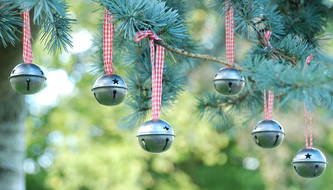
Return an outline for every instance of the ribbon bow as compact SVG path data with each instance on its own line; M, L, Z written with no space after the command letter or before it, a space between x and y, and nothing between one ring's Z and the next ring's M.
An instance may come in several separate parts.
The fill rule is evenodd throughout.
M162 97L162 85L164 61L164 52L165 54L164 47L163 47L154 43L157 40L161 40L154 32L150 30L145 30L147 31L141 31L137 33L134 39L135 42L139 42L144 39L147 38L149 39L150 53L151 62L152 68L152 119L154 120L158 120L160 116L161 105ZM156 49L155 51L155 47L156 45Z

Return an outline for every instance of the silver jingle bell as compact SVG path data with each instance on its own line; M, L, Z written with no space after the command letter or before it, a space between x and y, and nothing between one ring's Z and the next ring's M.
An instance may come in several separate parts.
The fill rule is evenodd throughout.
M243 76L241 75L240 71L234 68L230 68L226 67L227 68L221 68L215 76L214 81L214 86L217 91L222 94L227 96L230 95L235 95L241 91L245 85L245 80Z
M305 148L298 151L292 162L293 166L294 169L299 176L306 178L312 178L320 176L324 171L327 165L326 157L325 156L319 149L313 148Z
M281 124L274 120L262 120L257 123L256 126L252 132L252 135L254 140L257 145L263 148L274 148L280 145L282 142L284 138L285 134Z
M172 127L165 121L161 120L150 120L141 125L139 129L138 128L137 136L140 146L145 150L152 153L160 153L165 151L169 149L174 140L174 131Z
M95 82L93 86L92 90L96 99L100 104L109 106L111 105L115 105L119 104L125 99L127 92L127 86L124 80L119 76L115 74L111 74L113 75L104 75L98 78Z
M10 79L10 83L13 89L14 90L18 93L27 95L36 93L38 92L45 87L46 77L45 77L43 72L40 68L40 67L34 64L30 63L22 63L18 65L12 70L12 71L9 78Z

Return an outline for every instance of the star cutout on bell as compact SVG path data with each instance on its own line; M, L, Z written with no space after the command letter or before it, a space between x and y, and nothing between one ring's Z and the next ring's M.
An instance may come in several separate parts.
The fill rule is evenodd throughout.
M306 156L306 159L311 159L311 157L312 155L308 153L304 156Z
M120 84L117 82L120 82L116 79L113 79L113 83L116 84Z

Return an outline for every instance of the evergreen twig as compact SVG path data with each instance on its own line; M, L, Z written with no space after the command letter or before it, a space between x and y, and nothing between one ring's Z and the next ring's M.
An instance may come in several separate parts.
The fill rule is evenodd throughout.
M234 66L226 62L226 61L213 56L205 54L200 54L189 52L183 49L177 48L170 45L169 45L163 41L156 41L155 43L160 45L164 47L166 49L174 53L182 55L188 57L192 58L201 59L206 61L210 61L219 63L229 67L234 67L238 69L242 69L238 66Z

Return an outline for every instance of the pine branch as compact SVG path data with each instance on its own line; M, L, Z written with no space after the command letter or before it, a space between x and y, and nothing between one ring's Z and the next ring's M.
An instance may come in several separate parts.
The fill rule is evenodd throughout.
M306 57L310 54L316 55L316 46L308 39L313 39L314 35L321 31L325 23L321 11L321 7L316 5L315 1L305 3L305 12L300 14L297 10L292 10L275 1L265 0L233 0L235 7L235 15L236 31L248 40L255 41L255 44L245 60L238 67L247 79L247 89L237 97L222 97L216 94L205 99L198 106L201 113L206 114L211 118L211 122L223 123L228 121L228 117L236 111L247 109L252 114L257 114L262 108L262 89L271 89L284 100L289 100L307 98L308 104L321 105L329 101L333 109L330 94L333 94L333 89L329 88L330 78L323 74L326 68L322 67L313 67L316 79L300 75ZM156 43L166 48L171 54L165 54L170 57L174 54L180 57L179 62L184 61L186 57L199 59L222 64L226 66L231 66L225 60L209 55L204 55L190 51L194 48L189 48L191 42L182 18L177 11L166 6L166 4L158 0L116 0L112 1L104 0L97 0L114 15L119 34L118 38L131 43L127 48L131 55L127 62L133 67L134 72L128 74L131 78L128 83L130 88L129 106L135 111L130 120L135 123L142 120L146 116L151 107L150 102L151 85L150 80L151 75L148 44L146 40L139 44L134 44L132 40L136 32L144 30L151 30L158 34L163 41L156 41ZM163 105L172 103L176 96L182 89L184 80L172 80L178 77L185 76L186 72L175 74L186 64L171 64L166 61L169 72L165 75L163 101ZM272 48L267 48L264 33L269 30L273 32L271 40ZM223 6L224 0L215 0L219 6L220 13L224 11ZM303 27L308 24L309 30ZM172 100L165 99L164 97L172 98ZM302 5L299 10L304 10ZM300 21L306 20L305 24ZM295 21L300 24L294 25Z
M192 58L201 59L207 61L216 62L224 65L230 67L234 67L238 69L242 69L238 66L234 66L228 63L224 60L222 60L218 58L208 55L204 54L198 54L189 52L184 50L185 49L181 49L174 47L173 47L167 44L163 41L155 41L155 43L160 45L171 52L188 57Z
M247 39L255 38L256 44L266 50L262 52L273 59L274 59L289 63L294 66L298 61L298 57L289 53L290 49L283 50L278 47L274 46L271 48L266 48L266 41L264 33L269 30L273 31L272 38L278 38L277 43L283 37L287 34L285 26L285 22L283 16L279 11L279 7L271 3L267 0L258 0L252 1L240 0L238 1L233 1L235 12L236 31L241 35ZM313 10L308 10L309 14L314 15L310 18L315 18L319 21L320 25L317 23L311 23L313 30L316 31L320 30L320 27L323 23L321 17L317 18L316 14L323 14L317 9L322 10L321 8L316 8ZM224 0L215 0L217 9L222 16L225 14L224 9ZM288 25L294 28L293 23ZM302 29L302 32L306 32L307 30ZM294 12L290 10L286 12ZM311 7L310 5L304 8ZM312 21L306 21L310 23Z
M285 52L278 49L273 48L272 52L274 56L276 56L278 59L283 60L287 60L285 61L292 63L290 64L296 65L298 61L296 57L294 56L290 56L285 53Z
M7 0L1 0L0 3L0 41L3 46L7 48L8 44L15 45L15 43L18 39L19 30L17 29L22 27L22 24L21 19L19 13L15 8L16 8L13 3Z
M263 22L263 18L262 18L256 22L250 22L249 26L250 25L256 33L259 43L259 45L268 49L269 49L270 53L270 55L272 59L285 60L289 62L293 65L296 65L297 61L298 61L296 57L295 56L291 56L285 53L285 51L279 49L274 47L265 47L267 46L267 42L265 36L265 32L269 30L267 26L260 26L260 28L258 28L259 23L262 22ZM264 23L263 25L265 25Z
M42 34L41 39L44 44L46 49L50 52L60 51L63 50L67 51L67 47L72 47L71 35L72 29L71 31L71 26L76 20L69 18L68 9L68 5L64 1L52 0L41 0L34 3L33 7L34 13L34 19L33 19L36 24L41 26L42 30Z
M35 24L41 28L42 35L41 36L42 41L49 52L54 52L58 50L67 50L67 48L72 46L71 37L71 26L75 20L69 18L68 7L64 0L0 0L1 7L0 8L0 40L5 47L9 43L13 45L18 41L17 33L22 29L22 23L20 13L24 11L31 10L31 15L33 15L33 20Z
M72 47L71 34L71 27L72 23L76 20L68 18L68 16L62 16L59 14L55 13L53 16L52 20L48 18L42 23L42 27L43 31L42 34L41 39L44 44L46 49L50 52L54 52L58 50L60 51L63 50L67 51L67 47Z

